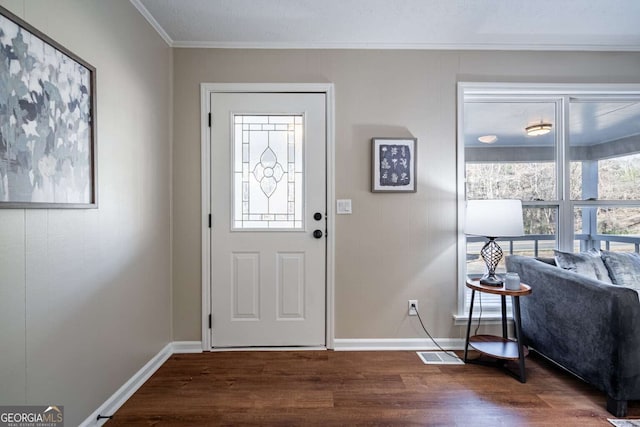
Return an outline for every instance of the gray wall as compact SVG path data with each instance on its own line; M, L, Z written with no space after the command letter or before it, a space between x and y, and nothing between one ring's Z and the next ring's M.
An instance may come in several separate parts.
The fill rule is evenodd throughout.
M425 337L415 320L406 316L408 299L418 299L423 319L435 337L462 337L463 328L454 326L452 316L456 309L457 288L456 271L456 82L463 81L578 83L583 82L640 83L640 53L390 51L364 50L247 50L175 49L174 54L174 232L173 280L174 340L197 340L201 339L200 166L199 82L334 82L336 92L336 198L353 198L353 215L336 217L336 338L406 338ZM410 136L418 137L418 192L414 194L370 194L370 138L374 136Z
M98 156L99 210L58 210L0 209L0 404L64 404L67 426L77 425L91 413L171 340L170 229L170 184L172 51L127 0L60 0L54 1L0 1L2 5L89 62L97 68Z

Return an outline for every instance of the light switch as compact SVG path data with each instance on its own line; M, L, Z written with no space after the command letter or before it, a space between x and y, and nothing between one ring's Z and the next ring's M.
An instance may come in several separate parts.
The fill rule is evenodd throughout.
M337 214L352 214L352 200L350 199L337 199Z

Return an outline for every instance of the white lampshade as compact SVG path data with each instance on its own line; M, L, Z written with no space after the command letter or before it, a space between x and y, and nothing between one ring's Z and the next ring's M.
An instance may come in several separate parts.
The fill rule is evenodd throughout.
M524 232L523 225L522 204L520 200L468 200L466 209L465 234L489 237L523 236Z

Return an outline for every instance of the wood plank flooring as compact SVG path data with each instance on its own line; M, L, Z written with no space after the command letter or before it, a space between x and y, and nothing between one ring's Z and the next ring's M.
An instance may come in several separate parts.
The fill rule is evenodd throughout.
M613 418L605 409L605 395L562 371L534 354L527 358L527 383L523 384L495 367L476 365L424 365L414 352L352 352L310 351L276 352L221 352L173 355L120 409L106 426L205 426L209 425L336 426L543 426L610 426L606 418ZM640 418L640 406L630 401L629 418Z

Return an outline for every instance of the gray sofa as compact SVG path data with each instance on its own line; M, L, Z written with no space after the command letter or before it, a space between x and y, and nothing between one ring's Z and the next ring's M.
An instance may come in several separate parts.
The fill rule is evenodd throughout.
M520 299L523 337L527 346L607 394L607 410L617 417L626 416L628 400L640 400L640 304L637 291L626 287L609 284L555 266L554 259L540 259L513 255L506 258L507 271L519 273L522 282L532 286L532 295Z

